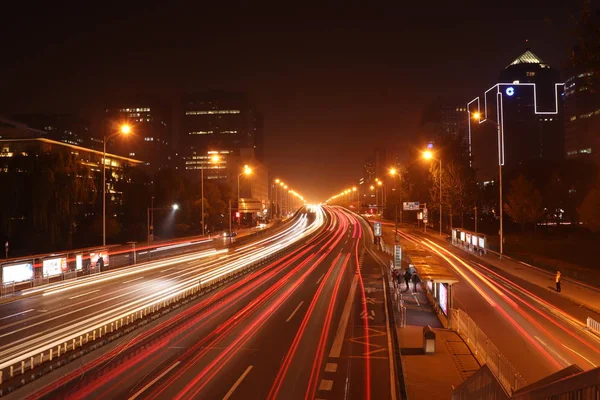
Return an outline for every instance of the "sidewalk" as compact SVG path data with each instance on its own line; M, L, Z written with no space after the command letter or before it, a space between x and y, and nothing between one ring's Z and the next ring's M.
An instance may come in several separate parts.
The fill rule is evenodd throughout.
M444 239L440 238L439 234L429 232L425 234L433 239L445 248L464 255L468 255L475 260L479 259L514 276L529 282L550 291L555 292L555 274L545 270L504 255L501 261L496 254L490 253L483 256L477 256L449 243ZM563 277L561 291L559 295L564 297L597 313L600 313L600 288L595 287L573 279Z
M417 291L413 296L412 289L408 292L403 284L399 292L403 299L406 307L406 327L400 327L401 315L397 306L397 298L395 293L391 293L394 310L399 348L407 396L408 400L451 399L452 390L478 370L480 365L463 340L456 332L443 328L436 312L431 305L422 287L417 286ZM423 327L429 325L436 333L435 353L426 355L423 352ZM388 265L391 260L390 256L376 250L377 257ZM395 285L390 281L390 287L394 291Z

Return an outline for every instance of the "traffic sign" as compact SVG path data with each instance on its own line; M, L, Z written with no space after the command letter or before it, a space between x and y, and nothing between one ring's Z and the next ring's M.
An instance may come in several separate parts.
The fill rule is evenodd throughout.
M394 268L396 269L401 268L402 252L402 250L401 245L397 244L394 247Z
M419 202L403 202L403 210L408 211L418 211L419 209Z
M374 222L374 234L377 238L378 237L382 236L382 227L381 222Z

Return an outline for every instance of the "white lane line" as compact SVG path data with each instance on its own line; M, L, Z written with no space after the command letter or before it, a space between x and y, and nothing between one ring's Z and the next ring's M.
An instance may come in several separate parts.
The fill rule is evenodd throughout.
M324 272L320 277L316 283L318 285L324 277L325 276Z
M133 400L137 398L139 396L146 390L163 377L167 374L178 365L180 364L180 361L177 361L162 373L137 392L131 397L130 396L129 400Z
M298 310L302 305L304 302L305 301L301 301L299 304L290 315L286 320L286 322L289 322L293 317Z
M6 316L0 318L0 320L8 319L9 318L23 314L33 311L34 311L34 309L31 309L21 312Z
M337 370L338 364L336 363L327 363L325 367L325 372L330 372L335 373Z
M223 400L228 400L243 380L253 367L251 364L238 379L224 397Z
M130 280L124 282L121 284L124 284L136 281L145 278L143 277L144 276L140 277Z
M91 294L101 291L100 290L99 288L98 290L96 290L82 294L71 297L69 297L69 300L77 298Z
M332 389L333 385L333 381L332 380L328 380L322 379L324 380L321 380L318 390L325 391L329 391Z
M359 275L355 274L351 284L350 290L344 306L342 314L331 350L330 349L329 357L339 357L341 353L341 350L348 322L350 313L354 300Z
M170 271L176 268L174 267L164 270L160 271L162 273Z
M576 354L585 360L589 363L595 368L597 367L597 365L581 354L573 349L563 344L564 347Z

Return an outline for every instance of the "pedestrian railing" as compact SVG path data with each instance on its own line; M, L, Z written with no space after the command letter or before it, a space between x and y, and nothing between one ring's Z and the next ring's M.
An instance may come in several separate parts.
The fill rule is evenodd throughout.
M600 335L600 322L596 321L593 319L589 317L587 319L587 329L598 335Z
M527 385L527 383L514 367L489 339L485 334L464 311L456 309L450 309L450 328L458 333L462 336L471 350L480 362L487 365L489 369L499 381L507 393L511 394Z
M14 295L15 287L15 286L14 282L10 282L8 283L2 284L0 287L0 297L6 297Z

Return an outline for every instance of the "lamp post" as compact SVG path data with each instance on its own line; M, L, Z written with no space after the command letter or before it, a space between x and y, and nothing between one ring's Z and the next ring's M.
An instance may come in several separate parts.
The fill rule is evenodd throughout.
M128 124L121 125L118 131L111 134L107 136L106 133L106 122L103 137L103 156L102 160L103 168L103 176L102 180L103 184L103 199L102 226L103 232L102 236L103 240L103 246L106 246L106 144L109 139L119 134L127 135L131 132L131 128Z
M247 165L244 165L244 167L242 173L238 174L237 179L237 205L238 203L237 209L239 213L240 211L240 220L241 220L240 199L240 177L243 175L249 175L252 173L252 169Z
M204 200L204 165L201 165L201 210L202 236L206 235L205 234L205 223ZM211 163L215 164L219 162L221 157L217 154L212 154L214 155L210 156L209 163Z
M398 209L399 205L402 206L402 202L400 196L400 189L401 173L395 168L390 168L389 172L391 176L398 176L398 180L396 186L397 194L398 198L395 207L395 244L399 243L398 228ZM402 208L400 208L400 220L402 220Z
M481 123L487 121L496 126L498 138L498 159L499 181L499 211L500 225L499 229L500 243L499 249L500 259L502 259L503 253L503 237L504 239L503 230L503 186L502 182L503 160L502 148L503 138L503 129L502 124L487 118L483 121L481 121L481 113L475 112L472 117ZM497 102L498 106L498 110L497 115L502 118L503 113L501 97L501 93L497 93L499 98Z
M174 211L175 211L179 209L179 205L178 204L174 204L168 207L162 207L154 208L153 205L154 196L152 196L151 201L151 207L147 207L147 240L149 244L154 238L154 211L157 210L163 210L170 209ZM152 239L151 241L150 232L150 228L152 226ZM150 223L150 219L152 220L152 224L151 226ZM149 217L151 216L152 218Z
M280 181L281 183L280 179L276 179L275 182L275 215L277 216L279 212L278 210L279 206L278 201L278 188Z
M428 160L431 159L439 162L439 213L440 217L439 222L439 231L440 237L442 234L442 162L441 157L437 159L433 157L433 153L428 150L423 152L423 157Z

